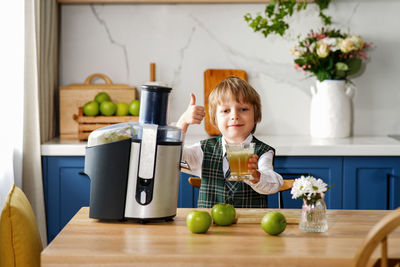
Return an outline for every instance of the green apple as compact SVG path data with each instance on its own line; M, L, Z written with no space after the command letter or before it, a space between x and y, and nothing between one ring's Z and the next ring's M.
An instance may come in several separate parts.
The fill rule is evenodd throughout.
M187 226L192 233L206 233L211 225L212 219L210 215L207 211L203 211L193 210L194 211L190 211L186 217L186 222Z
M222 226L228 226L235 222L236 216L236 212L235 207L229 204L225 204L219 203L220 204L215 204L212 208L212 219L214 220L215 224Z
M127 116L128 114L128 108L129 108L128 104L123 102L118 102L116 108L117 108L116 110L116 114L114 115L119 116Z
M132 101L131 102L129 105L129 114L133 116L137 116L139 115L140 107L140 100L136 99Z
M85 116L94 116L98 115L99 111L99 104L95 101L89 101L91 102L87 102L83 107L83 112Z
M261 221L261 226L263 230L267 233L271 235L278 235L284 231L286 227L287 222L285 217L281 212L277 211L273 211L269 212L265 215L264 216Z
M101 92L97 94L94 99L99 105L104 102L107 101L111 101L110 96L105 92Z
M106 116L111 116L115 114L117 108L115 103L114 103L110 101L105 101L100 104L100 110L101 114L105 115Z

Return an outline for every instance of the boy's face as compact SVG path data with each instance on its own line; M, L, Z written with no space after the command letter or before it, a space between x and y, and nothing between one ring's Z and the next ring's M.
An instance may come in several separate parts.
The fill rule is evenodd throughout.
M241 143L246 139L253 129L255 125L254 118L254 106L248 103L237 102L234 97L230 96L224 99L217 107L216 114L217 124L218 128L228 143Z

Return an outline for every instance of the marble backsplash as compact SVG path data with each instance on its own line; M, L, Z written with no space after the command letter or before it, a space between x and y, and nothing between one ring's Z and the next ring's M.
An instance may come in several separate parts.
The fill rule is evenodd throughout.
M293 58L289 50L296 42L296 35L307 33L311 28L317 30L321 27L316 6L312 3L307 10L295 15L290 21L291 28L285 37L273 36L265 38L260 33L254 33L242 17L249 12L253 15L264 10L266 4L139 4L119 5L62 5L60 27L60 77L59 82L61 86L73 83L82 83L88 75L99 72L108 75L114 83L124 83L138 87L149 80L149 62L155 62L157 66L156 73L156 80L167 83L174 88L170 101L169 121L176 121L181 113L185 110L190 99L190 91L196 95L198 104L204 103L203 92L203 72L209 68L225 68L242 69L246 71L250 82L261 95L263 108L263 120L257 128L257 134L274 135L309 135L310 93L310 85L314 83L314 78L308 78L302 73L294 70ZM400 36L398 28L400 24L400 1L392 0L377 1L367 0L333 1L327 13L333 16L334 26L361 36L367 41L373 41L375 47L369 54L370 58L363 73L352 79L358 89L354 98L354 135L383 135L400 133ZM204 132L203 125L196 125L189 128L189 134Z

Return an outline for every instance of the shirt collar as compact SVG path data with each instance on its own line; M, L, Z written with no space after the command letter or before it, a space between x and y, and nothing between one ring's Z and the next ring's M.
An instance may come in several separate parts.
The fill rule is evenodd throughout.
M251 143L252 139L253 139L253 135L250 133L248 137L241 143L243 144L247 144ZM226 142L223 136L222 135L221 141L222 139L222 153L223 151L222 155L226 155L226 150L225 146Z

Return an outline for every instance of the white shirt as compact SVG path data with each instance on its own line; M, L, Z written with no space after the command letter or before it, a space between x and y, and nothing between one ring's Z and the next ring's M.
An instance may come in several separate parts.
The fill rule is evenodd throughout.
M258 162L258 170L260 173L260 179L258 183L253 184L252 182L245 180L244 182L252 187L253 190L260 194L272 194L278 192L283 183L283 180L281 176L273 170L272 162L274 155L274 151L268 151L259 157ZM201 177L202 166L203 158L203 151L200 142L194 144L189 146L184 146L182 156L182 160L186 162L189 166L192 174ZM224 156L223 161L223 170L225 175L229 168L229 164L226 156ZM225 139L222 136L222 143L223 155L226 155L225 145L226 143ZM253 137L251 133L243 143L246 144L250 143Z

